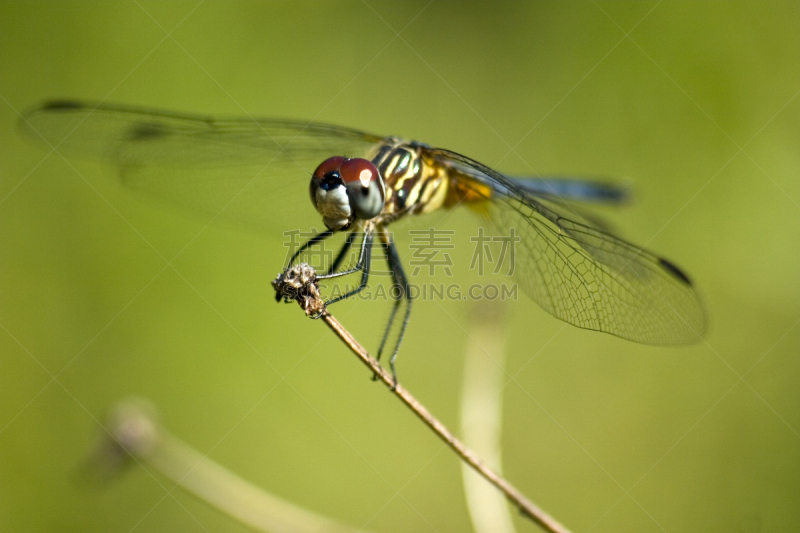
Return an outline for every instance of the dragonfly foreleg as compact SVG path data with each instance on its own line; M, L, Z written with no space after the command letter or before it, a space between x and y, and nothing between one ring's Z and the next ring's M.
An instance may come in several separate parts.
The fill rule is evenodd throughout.
M341 249L336 257L330 267L325 274L326 276L336 272L347 255L352 245L356 235L355 232L350 232L347 236L343 245Z
M362 243L359 260L355 268L348 270L320 276L318 279L324 280L351 274L360 271L362 272L361 282L358 287L327 302L326 306L350 297L360 292L367 286L371 264L371 255L374 235L372 231L366 231Z
M291 268L298 257L311 246L326 239L335 233L330 230L326 230L312 237L308 240L293 254L284 270L284 274ZM276 293L276 301L280 302L283 297L280 293Z
M304 252L310 247L317 243L322 241L333 235L334 232L330 230L326 230L312 237L303 244L293 255L290 259L286 268L287 269L291 268L298 256Z

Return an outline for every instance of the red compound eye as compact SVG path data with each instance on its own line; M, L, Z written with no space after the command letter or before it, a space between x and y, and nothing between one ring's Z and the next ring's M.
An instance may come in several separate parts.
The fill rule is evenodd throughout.
M356 158L347 160L341 165L340 172L341 177L345 184L350 204L359 219L366 220L374 218L383 210L385 199L385 186L378 170L372 162L365 159Z
M370 181L379 181L379 172L373 163L365 159L355 158L347 160L341 164L340 171L341 176L346 185L358 181L364 187L368 187Z
M346 161L346 157L338 156L336 157L332 157L326 160L317 167L313 174L313 177L322 180L327 173L335 171L338 171L342 165Z

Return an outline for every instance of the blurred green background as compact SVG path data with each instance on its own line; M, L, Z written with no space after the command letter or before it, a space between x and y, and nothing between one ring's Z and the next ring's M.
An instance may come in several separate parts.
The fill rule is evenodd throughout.
M165 426L202 452L268 491L349 524L377 531L465 531L471 528L462 492L459 461L318 323L304 319L295 306L277 306L269 283L284 261L282 227L259 235L218 219L213 224L129 194L104 165L58 157L26 143L15 131L20 113L47 98L83 98L218 115L272 115L324 121L454 149L507 172L611 176L627 180L637 194L633 205L607 215L624 236L662 253L689 271L704 295L712 324L706 342L683 348L653 348L563 325L526 299L509 305L503 444L504 470L514 484L574 531L800 531L800 245L800 5L796 2L387 2L249 2L140 0L112 2L3 2L0 6L0 487L0 531L245 531L244 527L180 491L156 473L137 467L104 488L75 480L109 406L128 395L147 397L159 406ZM462 364L473 303L418 301L398 364L402 382L448 425L457 429ZM389 309L383 302L340 303L339 318L373 350ZM307 183L276 178L276 189L317 228L321 224L307 200ZM476 220L466 211L423 222L474 235ZM454 259L468 262L470 250L457 250ZM535 527L518 519L520 532Z

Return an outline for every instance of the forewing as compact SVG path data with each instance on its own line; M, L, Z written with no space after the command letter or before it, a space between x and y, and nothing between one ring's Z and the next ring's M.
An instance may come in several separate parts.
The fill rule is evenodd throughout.
M519 187L534 195L557 198L572 201L613 205L627 203L630 199L630 192L628 188L618 183L577 177L568 177L544 176L531 177L505 176Z
M26 114L21 121L22 131L31 138L61 153L101 160L116 166L125 185L170 203L215 216L221 214L260 228L273 227L275 206L282 202L307 202L307 182L317 165L330 156L364 157L369 155L382 138L346 128L306 122L265 119L220 119L113 105L72 102L57 102L44 105Z
M519 237L516 247L515 276L524 292L551 314L578 327L600 331L638 342L662 345L681 344L699 340L708 328L704 308L688 277L670 262L611 234L557 200L536 195L516 185L514 181L475 161L450 151L434 149L430 153L440 163L452 167L461 177L459 183L488 198L480 210L489 216L497 235L509 236L512 227Z

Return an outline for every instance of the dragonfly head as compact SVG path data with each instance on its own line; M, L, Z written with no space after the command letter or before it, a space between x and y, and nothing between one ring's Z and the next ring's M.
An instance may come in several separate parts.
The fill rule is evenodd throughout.
M340 156L327 159L316 169L312 176L309 190L312 203L322 216L325 226L334 231L346 229L356 220L369 220L380 214L383 209L385 200L385 186L384 181L374 164L369 160L357 158L349 159Z

